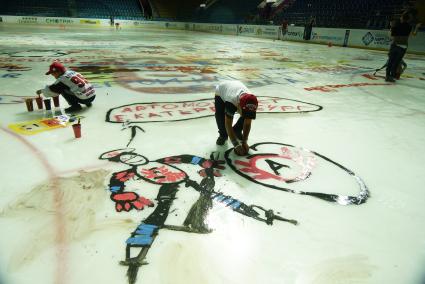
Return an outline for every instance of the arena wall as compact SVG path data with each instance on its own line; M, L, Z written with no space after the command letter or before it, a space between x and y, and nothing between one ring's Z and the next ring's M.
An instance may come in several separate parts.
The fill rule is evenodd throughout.
M289 26L286 31L282 31L281 27L270 25L240 25L209 23L190 23L180 22L146 21L117 20L121 27L126 28L154 28L165 29L184 30L250 37L264 38L276 40L284 40L306 42L339 46L383 50L388 50L391 42L389 30L338 29L313 27L310 40L304 40L304 27L294 26ZM110 27L109 19L91 19L20 16L0 16L0 22L16 24L60 26L62 28L69 26L100 28ZM417 35L410 38L408 52L413 53L425 54L425 33L420 31Z

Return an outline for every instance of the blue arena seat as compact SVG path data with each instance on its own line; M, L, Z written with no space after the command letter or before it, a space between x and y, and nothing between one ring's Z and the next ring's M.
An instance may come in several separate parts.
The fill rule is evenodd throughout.
M143 13L138 0L81 0L75 1L75 7L69 6L67 1L45 0L22 0L18 1L10 1L5 5L0 5L0 14L9 15L16 15L41 16L64 17L101 18L108 18L113 15L117 19L126 19L139 20L143 19Z
M366 28L381 29L388 28L390 20L393 16L398 14L402 11L404 0L378 0L374 1L366 0L342 0L338 1L330 0L286 0L289 4L277 13L272 13L271 20L275 23L281 23L285 18L290 24L303 25L312 17L316 18L315 26L325 27L346 28Z

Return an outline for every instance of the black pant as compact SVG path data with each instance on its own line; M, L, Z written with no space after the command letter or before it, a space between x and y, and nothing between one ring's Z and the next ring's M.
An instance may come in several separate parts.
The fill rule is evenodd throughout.
M403 58L406 52L406 49L401 47L394 44L392 44L389 51L388 56L388 61L386 69L386 77L396 77L397 69Z
M303 39L305 40L309 40L311 39L312 29L312 25L306 25L304 31Z
M219 135L222 137L227 138L228 136L225 126L225 104L223 100L219 96L215 96L215 117L218 129ZM242 132L244 122L244 118L241 116L233 127L234 132Z
M86 100L83 100L79 98L72 93L66 91L61 94L68 103L71 106L79 105L81 102L81 104L85 104L93 102L95 98L95 96L92 97Z

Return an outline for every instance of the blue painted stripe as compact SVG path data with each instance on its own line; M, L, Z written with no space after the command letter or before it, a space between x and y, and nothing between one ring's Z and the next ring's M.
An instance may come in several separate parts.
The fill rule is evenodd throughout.
M132 245L151 245L153 241L153 239L152 237L140 236L136 236L127 239L126 243Z
M198 165L201 159L201 157L194 156L192 159L191 163L197 165Z
M159 227L156 225L141 223L143 224L141 224L137 227L138 229L149 228L155 229Z
M119 186L112 186L111 188L110 186L110 191L114 193L115 193L121 190L121 187Z
M230 198L226 200L221 201L223 202L221 203L228 205L234 201L234 199Z
M213 199L219 202L221 202L227 198L227 197L223 195L220 195L218 196Z
M152 235L154 231L154 229L144 229L140 230L136 230L136 232L135 233L139 235Z
M229 205L234 210L238 209L241 205L241 202L240 202L236 200L235 201L234 203Z

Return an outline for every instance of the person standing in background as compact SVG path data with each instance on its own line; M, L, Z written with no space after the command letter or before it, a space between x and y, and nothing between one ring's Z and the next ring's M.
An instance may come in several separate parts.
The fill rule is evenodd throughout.
M288 30L288 21L285 19L283 19L281 27L281 32L282 38L285 36Z
M313 26L315 21L314 17L311 17L309 21L306 24L304 30L304 34L303 39L305 40L309 40L311 39L312 29Z
M392 39L392 41L388 55L388 60L386 69L386 73L385 82L395 82L395 78L397 77L397 69L401 62L405 54L408 47L408 40L410 35L416 35L417 31L421 24L416 25L415 30L409 23L411 18L411 14L405 11L401 16L399 21L393 21L391 24L390 34Z

